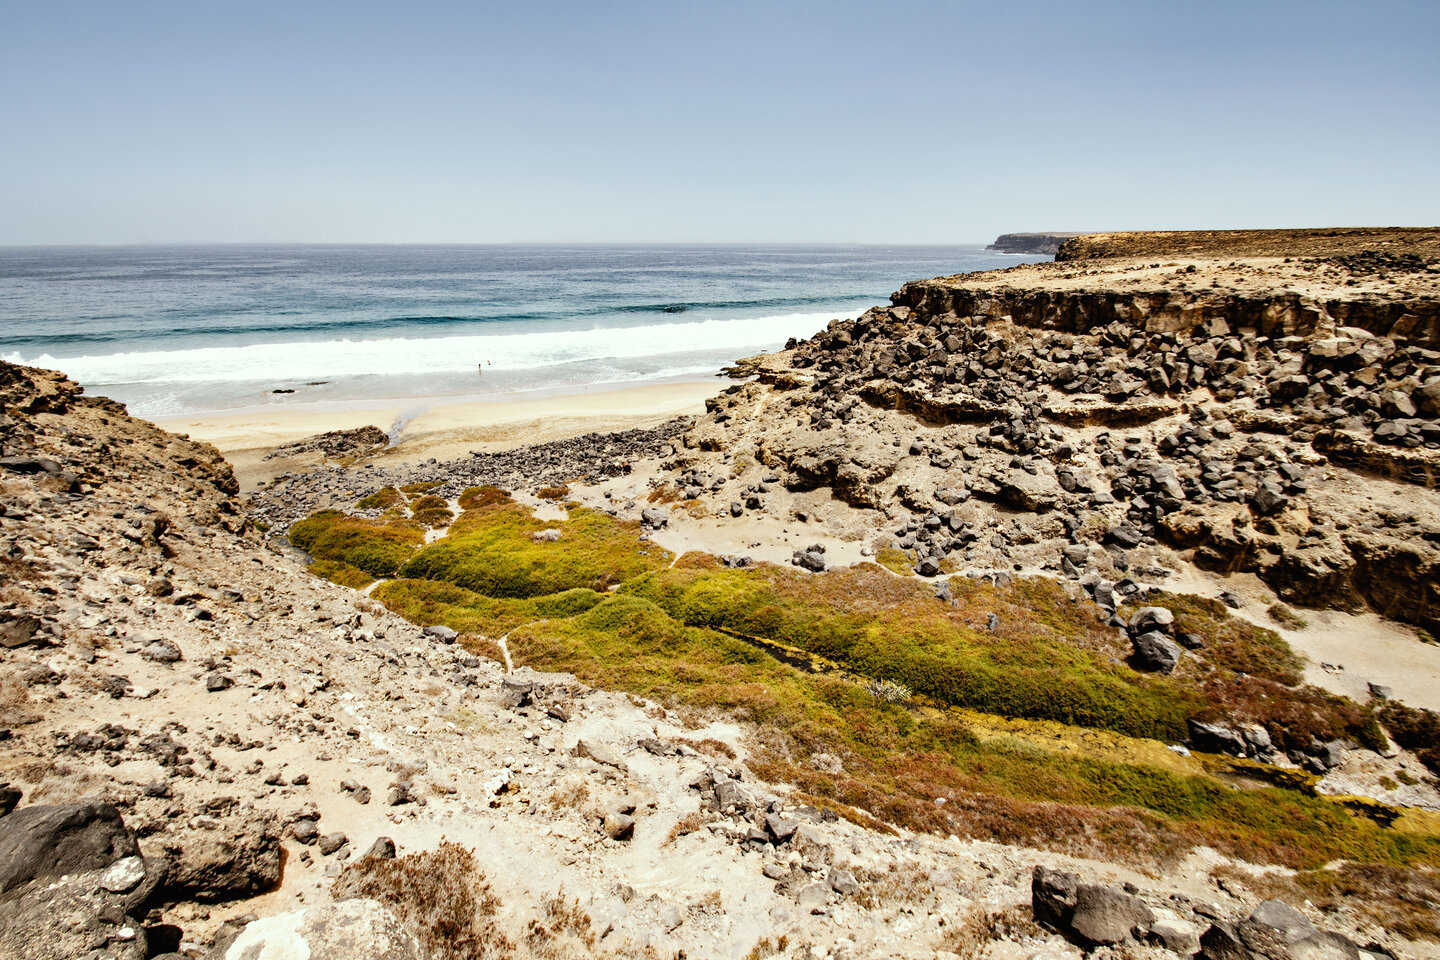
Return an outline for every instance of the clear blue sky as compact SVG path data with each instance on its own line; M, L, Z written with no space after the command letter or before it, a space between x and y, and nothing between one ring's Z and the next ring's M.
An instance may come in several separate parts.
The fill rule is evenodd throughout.
M176 241L429 242L586 241L726 241L971 242L1008 230L1440 224L1440 1L1170 2L733 2L263 2L6 0L0 13L0 244Z

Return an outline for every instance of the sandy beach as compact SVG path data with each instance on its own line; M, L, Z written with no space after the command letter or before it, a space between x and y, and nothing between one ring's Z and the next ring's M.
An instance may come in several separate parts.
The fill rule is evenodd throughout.
M375 425L392 432L394 444L372 460L399 462L452 458L476 450L490 451L553 440L594 431L615 431L654 425L672 417L704 413L704 401L724 387L723 380L651 384L619 388L592 387L569 393L519 393L481 400L420 398L349 404L327 403L252 408L230 412L156 419L162 428L213 444L228 458L245 489L310 462L287 457L264 458L280 446L325 432Z

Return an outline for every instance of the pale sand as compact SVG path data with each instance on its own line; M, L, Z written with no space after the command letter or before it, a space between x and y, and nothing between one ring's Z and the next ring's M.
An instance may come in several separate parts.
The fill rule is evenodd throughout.
M1278 597L1253 574L1222 576L1185 565L1165 586L1176 591L1217 598L1223 591L1233 591L1245 599L1245 604L1232 614L1257 625L1277 631L1296 652L1307 658L1304 675L1306 682L1364 703L1369 699L1369 682L1391 687L1394 697L1413 707L1440 710L1440 644L1420 642L1412 628L1369 611L1347 613L1343 611L1294 608L1308 625L1298 630L1281 626L1267 615L1269 606L1278 602Z
M372 424L388 431L404 419L396 444L368 459L375 462L402 463L464 456L475 450L494 451L581 435L655 426L673 417L704 413L704 401L719 392L726 383L712 379L707 381L653 384L622 388L593 387L574 392L543 394L514 394L485 400L405 399L349 405L326 403L256 408L228 413L156 418L162 428L212 443L226 456L246 490L292 469L303 469L319 462L313 458L264 458L279 446L329 431L355 428Z

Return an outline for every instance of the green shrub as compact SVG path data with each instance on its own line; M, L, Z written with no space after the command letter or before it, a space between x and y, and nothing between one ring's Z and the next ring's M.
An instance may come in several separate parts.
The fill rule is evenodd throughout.
M508 503L511 499L508 492L492 485L484 485L467 488L457 499L462 510L471 510L503 503Z
M968 626L969 605L956 611L936 602L923 584L897 580L871 566L814 576L776 567L730 570L689 567L660 571L628 582L620 590L649 599L688 625L716 628L781 643L842 663L870 677L884 677L941 702L1008 716L1056 720L1073 724L1111 729L1132 735L1175 739L1185 737L1185 719L1199 704L1185 688L1169 679L1142 676L1098 653L1076 648L1059 637L1038 632L1002 637ZM882 589L887 597L885 614L857 611L854 603L873 589Z
M340 585L356 589L362 589L375 581L375 577L364 571L343 562L331 560L316 560L309 568L311 573Z
M336 510L324 510L292 525L289 532L290 543L309 554L316 561L333 561L363 571L373 578L381 578L393 575L423 541L423 534L412 526L394 522L374 521L348 516Z
M531 598L578 588L603 591L623 580L668 564L672 555L657 546L639 539L640 526L589 510L576 510L565 523L537 521L526 508L512 502L492 502L468 509L452 526L447 536L425 547L400 571L403 577L445 581L494 598ZM561 531L559 540L535 539L534 534L553 529Z
M375 509L386 510L404 507L407 499L394 486L387 486L358 501L357 508L363 510L370 510Z

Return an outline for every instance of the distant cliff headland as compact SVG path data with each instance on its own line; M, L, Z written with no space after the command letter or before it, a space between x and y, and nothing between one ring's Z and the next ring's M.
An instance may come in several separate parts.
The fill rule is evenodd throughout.
M986 247L987 250L994 250L1006 253L1024 254L1055 255L1066 240L1083 235L1076 232L1049 232L1047 233L1009 233L998 236L994 242Z

